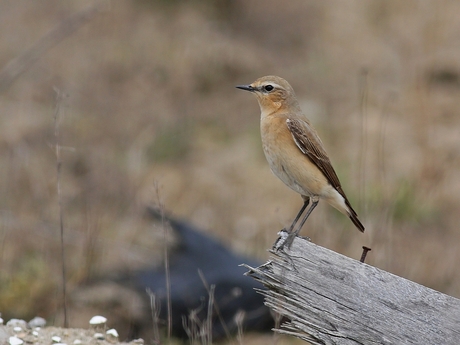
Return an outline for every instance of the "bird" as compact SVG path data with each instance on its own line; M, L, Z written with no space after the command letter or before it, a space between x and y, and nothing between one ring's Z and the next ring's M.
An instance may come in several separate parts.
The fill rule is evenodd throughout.
M285 79L277 76L264 76L247 85L237 85L236 88L251 92L257 97L261 112L260 128L263 150L272 172L291 189L300 194L304 202L293 222L287 231L289 235L285 243L290 247L294 238L298 235L305 222L320 200L323 200L350 218L353 223L362 233L365 229L347 198L322 142L316 131L302 111L293 89ZM295 226L311 201L312 202L298 226L294 231Z

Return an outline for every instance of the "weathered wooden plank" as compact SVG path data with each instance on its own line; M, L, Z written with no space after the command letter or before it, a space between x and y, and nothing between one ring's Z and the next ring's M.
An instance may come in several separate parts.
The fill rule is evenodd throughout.
M247 266L250 270L248 274L263 283L268 289L260 292L266 296L265 302L268 306L288 319L277 332L290 334L315 344L398 344L447 344L460 345L460 300L436 291L314 244L302 238L296 238L290 249L278 252L272 252L272 260L257 268Z

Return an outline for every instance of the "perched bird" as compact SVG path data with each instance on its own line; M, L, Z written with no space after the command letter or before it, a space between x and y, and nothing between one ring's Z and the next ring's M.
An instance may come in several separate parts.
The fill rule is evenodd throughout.
M285 244L290 245L321 198L342 213L348 216L358 229L364 233L364 227L349 202L343 190L320 138L317 133L301 110L292 87L285 79L275 76L266 76L256 80L252 84L236 86L237 88L251 92L256 95L261 111L261 135L264 153L273 173L289 187L302 196L304 203L289 229L289 237ZM298 227L294 230L296 224L307 207L311 199L312 204L305 214Z

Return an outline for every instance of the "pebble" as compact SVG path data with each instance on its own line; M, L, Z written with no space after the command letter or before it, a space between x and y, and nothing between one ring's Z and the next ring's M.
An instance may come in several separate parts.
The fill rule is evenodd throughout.
M19 338L15 336L11 336L13 337L9 337L9 344L12 345L21 345L25 342Z
M29 345L38 343L39 342L39 338L30 333L24 333L22 334L18 334L17 337L18 337L22 340L23 340L25 344L29 344Z
M17 327L21 327L23 329L27 329L27 325L26 321L19 319L13 319L15 318L11 319L7 322L6 326Z
M114 329L110 329L106 331L106 334L112 336L116 338L120 337L119 336L118 332Z
M1 326L4 322L4 321L0 316L0 324Z
M106 318L102 316L93 316L90 321L89 320L90 325L99 325L103 324L107 322L107 318Z
M82 341L79 339L75 339L73 343L74 345L78 345L82 344Z
M40 317L35 317L31 320L30 320L28 324L30 328L41 327L45 327L46 323L46 320L44 318Z
M119 335L117 331L113 328L106 331L106 338L110 343L114 343L118 342Z
M59 343L61 342L61 338L58 336L54 336L50 339L52 339L53 343Z
M20 332L24 329L20 328L22 327L16 326L13 328L14 332Z

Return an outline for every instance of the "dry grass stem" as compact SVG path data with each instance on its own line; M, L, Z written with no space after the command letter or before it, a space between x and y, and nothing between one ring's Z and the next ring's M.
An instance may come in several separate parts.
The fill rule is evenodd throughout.
M160 333L159 329L160 321L159 317L160 313L160 303L156 298L155 294L149 289L146 291L149 296L150 300L150 305L152 321L153 336L153 340L152 340L155 345L160 345L161 343Z
M62 273L62 302L64 318L64 327L68 327L67 308L67 297L66 288L67 284L66 261L64 239L64 224L63 205L61 187L61 170L62 166L60 138L60 109L64 95L59 89L55 88L56 98L55 102L54 119L55 152L56 156L56 167L57 191L59 210L60 241Z
M213 304L217 317L218 317L221 324L226 335L227 339L231 340L231 335L229 331L225 321L220 311L220 309L217 303L215 301ZM209 296L211 295L211 289L202 271L199 268L198 273L200 278Z
M172 333L172 316L171 293L170 270L169 265L168 240L168 234L169 226L166 221L165 216L165 206L160 194L160 189L159 185L157 181L155 181L154 184L155 193L157 200L161 216L161 227L163 231L163 254L166 282L166 290L167 312L167 339L170 340Z

